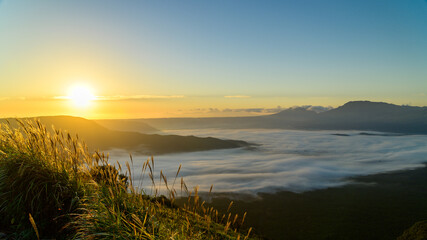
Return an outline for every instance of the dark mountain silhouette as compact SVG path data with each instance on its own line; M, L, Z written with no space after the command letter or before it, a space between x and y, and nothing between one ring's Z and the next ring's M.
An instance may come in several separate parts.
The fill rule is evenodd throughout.
M401 106L380 102L356 101L354 102L349 102L338 108L319 114L318 118L319 128L326 129L365 130L415 134L427 134L427 107Z
M186 152L207 150L232 148L247 146L250 145L244 141L230 140L225 140L209 137L205 138L190 136L164 135L152 134L144 134L136 132L126 131L117 131L108 129L91 120L77 117L65 116L50 116L48 117L37 117L50 131L52 125L57 129L65 130L74 135L78 134L79 138L84 140L88 145L92 149L108 150L114 148L124 149L143 154L160 154L178 152ZM16 119L0 119L0 123L5 124L7 120L10 122L12 127L18 127ZM27 119L20 120L29 120Z
M410 134L427 134L427 107L402 106L381 102L359 101L353 101L347 103L340 107L319 113L303 108L291 108L272 115L253 117L204 118L174 118L152 119L139 119L139 121L146 123L156 128L164 130L171 129L221 128L231 128L235 129L252 128L271 128L288 129L311 130L350 130L377 131Z

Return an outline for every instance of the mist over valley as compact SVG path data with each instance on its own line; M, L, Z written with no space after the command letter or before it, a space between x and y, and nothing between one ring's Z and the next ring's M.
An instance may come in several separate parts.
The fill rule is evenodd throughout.
M234 192L249 193L286 191L300 192L338 186L354 182L348 179L350 177L423 167L427 159L427 135L407 135L401 136L389 135L377 132L363 133L356 131L308 131L269 129L196 129L186 130L165 131L165 134L184 135L192 135L200 137L212 136L221 139L242 139L255 145L250 148L244 147L235 149L173 154L154 156L156 163L156 168L163 171L168 178L173 179L179 164L182 164L181 174L185 179L189 186L199 185L201 190L208 191L212 183L216 192ZM110 152L111 160L118 160L122 163L130 159L128 152L116 149ZM148 156L140 155L134 157L134 170L135 177ZM337 136L337 133L347 136Z

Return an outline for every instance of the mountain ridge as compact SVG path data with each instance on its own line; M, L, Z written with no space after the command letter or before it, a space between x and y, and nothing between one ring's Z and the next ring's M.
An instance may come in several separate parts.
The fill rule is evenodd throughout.
M383 102L359 101L350 101L339 107L318 113L303 107L290 108L271 115L244 117L191 118L168 118L146 119L138 119L141 121L160 130L179 129L216 128L234 129L253 128L309 130L347 130L378 131L409 134L427 134L427 107L401 106Z

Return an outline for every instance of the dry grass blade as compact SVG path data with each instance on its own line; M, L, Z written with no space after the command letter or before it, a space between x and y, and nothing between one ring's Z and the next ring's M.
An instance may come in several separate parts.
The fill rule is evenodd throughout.
M241 224L242 226L244 222L247 214L247 212L245 212L242 218Z
M126 162L126 166L129 174L129 180L131 189L133 189L133 181L132 179L131 168L128 162Z
M238 217L238 214L236 214L233 221L233 226L235 224Z
M233 201L231 201L227 209L227 212L229 212L233 204Z
M213 185L212 184L209 191L209 195L211 195L213 189Z
M36 234L38 240L40 240L40 238L38 230L35 222L31 214L29 214L29 220Z
M244 239L244 240L248 239L252 230L252 227L250 227L247 234Z
M172 185L172 189L173 189L177 178L180 172L182 166L180 165L182 164L180 164L178 169L174 180Z

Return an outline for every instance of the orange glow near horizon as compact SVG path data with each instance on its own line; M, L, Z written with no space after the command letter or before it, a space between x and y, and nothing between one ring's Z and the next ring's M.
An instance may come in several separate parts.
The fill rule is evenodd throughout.
M382 101L395 104L405 104L408 100L404 98L398 100L382 97L372 98L368 97L356 98L300 97L277 97L273 99L253 96L244 98L237 97L233 98L221 96L188 96L183 95L179 97L164 94L154 95L106 95L110 92L99 89L95 92L90 88L88 83L77 82L71 83L62 87L63 94L28 97L6 97L0 98L0 117L29 117L63 115L77 116L90 119L116 119L139 118L197 117L225 117L254 116L270 114L285 108L308 105L338 107L349 101L359 100ZM425 102L420 101L409 105L422 106ZM83 86L77 88L73 91L74 86Z

